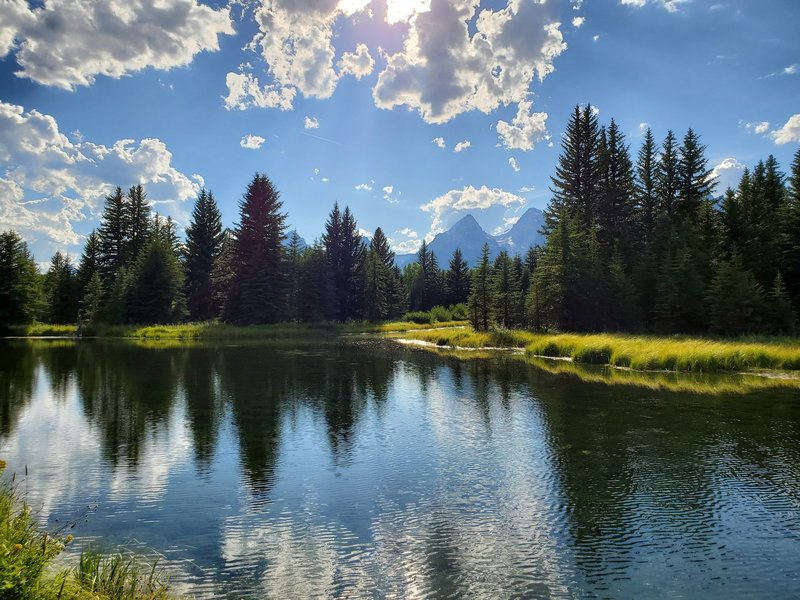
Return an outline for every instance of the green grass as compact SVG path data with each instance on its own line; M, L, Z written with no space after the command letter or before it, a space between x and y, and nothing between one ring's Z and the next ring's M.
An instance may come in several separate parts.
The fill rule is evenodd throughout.
M169 591L164 575L155 562L147 562L136 556L119 554L106 555L90 550L82 552L78 568L57 570L52 565L54 560L72 540L72 536L52 536L39 528L26 502L19 497L10 483L5 481L0 484L0 598L11 600L160 600L169 598ZM0 459L0 474L7 465Z
M67 337L77 335L77 326L73 324L59 325L55 324L35 323L34 324L9 327L7 333L12 336L29 337L39 337L52 336Z
M764 340L721 340L685 337L636 336L617 334L541 334L524 331L506 331L476 332L469 328L436 331L406 332L395 337L426 341L441 346L464 348L483 348L487 347L524 348L527 357L551 357L568 358L577 363L608 365L639 370L660 370L686 372L737 372L761 369L780 370L800 370L800 340L779 338Z

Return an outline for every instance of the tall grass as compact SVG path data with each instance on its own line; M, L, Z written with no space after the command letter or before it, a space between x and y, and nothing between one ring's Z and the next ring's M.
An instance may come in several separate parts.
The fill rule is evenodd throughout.
M541 334L523 331L505 330L486 332L476 332L470 328L436 331L406 332L397 336L426 341L442 346L469 348L501 347L524 348L528 357L538 356L568 358L577 363L608 365L639 370L659 370L693 372L708 372L745 371L757 369L800 370L800 339L750 340L721 340L681 337L635 336L616 334Z
M24 499L19 496L10 482L4 480L0 485L0 597L4 600L67 600L167 600L169 590L163 573L155 563L147 563L133 555L115 554L108 556L89 550L82 552L78 568L55 571L51 563L72 540L72 536L54 536L40 529ZM0 459L0 475L7 465Z

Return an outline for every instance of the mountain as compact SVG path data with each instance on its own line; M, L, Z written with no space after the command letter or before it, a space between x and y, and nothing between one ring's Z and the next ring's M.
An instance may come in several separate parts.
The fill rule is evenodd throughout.
M440 268L446 269L455 249L460 248L466 260L472 268L479 260L484 243L488 243L492 260L502 250L506 250L512 255L519 254L524 255L531 245L544 245L545 237L539 232L544 224L544 213L536 208L529 208L509 230L493 237L483 230L472 215L466 215L445 232L438 234L428 246L436 255ZM401 268L417 259L417 253L396 255L396 262Z
M296 233L296 230L291 230L286 233L286 237L283 243L283 246L288 247L290 243L291 238L294 233ZM304 238L298 235L300 243L299 248L301 251L307 247L308 245Z
M478 263L484 243L489 243L490 256L494 257L499 253L500 247L492 237L482 229L473 216L468 214L461 219L448 230L437 235L428 247L435 255L439 263L439 267L443 269L447 268L451 257L456 248L460 248L465 260L472 266ZM401 267L417 259L417 253L396 256L396 263Z
M530 246L544 245L545 241L545 237L540 233L545 221L543 211L536 208L529 208L508 231L499 235L494 238L500 247L508 251L510 255L521 254L525 254Z

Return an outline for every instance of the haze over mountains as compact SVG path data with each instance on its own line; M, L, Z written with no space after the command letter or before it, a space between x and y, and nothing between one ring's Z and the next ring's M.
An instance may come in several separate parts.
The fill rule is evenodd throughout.
M485 232L470 213L457 222L448 230L437 235L428 247L436 256L441 268L445 268L455 249L460 248L466 261L473 267L478 262L484 243L488 244L492 259L504 249L512 255L525 253L531 245L543 245L545 240L540 231L544 223L544 213L536 208L529 208L509 230L496 236L492 236ZM417 259L417 253L396 255L396 263L401 267Z

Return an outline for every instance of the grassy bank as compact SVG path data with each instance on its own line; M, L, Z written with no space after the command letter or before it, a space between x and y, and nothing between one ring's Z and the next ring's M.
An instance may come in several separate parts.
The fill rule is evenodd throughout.
M112 338L128 338L144 340L210 340L214 339L245 340L269 339L283 337L313 337L326 333L334 335L353 333L384 333L432 329L467 325L462 321L423 324L408 322L398 322L379 324L360 322L343 324L335 323L300 324L286 323L267 325L238 326L216 322L206 322L164 325L98 325L93 331L85 333L91 337ZM10 328L9 335L23 337L74 337L79 335L77 325L60 325L35 324Z
M15 492L10 483L3 481L0 485L0 598L25 600L30 599L114 600L118 599L141 600L169 599L169 591L163 572L153 563L148 563L133 555L114 554L106 555L90 550L82 552L77 568L59 570L53 567L53 561L73 539L71 535L51 535L40 529L31 514L30 508ZM0 460L0 474L5 468L5 463Z
M527 357L567 358L576 363L614 366L643 371L656 370L687 372L737 372L760 369L781 370L800 370L800 339L748 340L720 340L684 337L633 336L618 334L541 334L523 331L476 332L469 328L395 333L393 337L429 342L443 347L464 348L523 348Z

